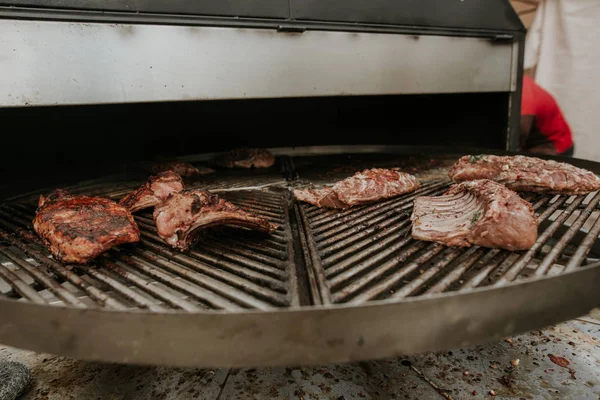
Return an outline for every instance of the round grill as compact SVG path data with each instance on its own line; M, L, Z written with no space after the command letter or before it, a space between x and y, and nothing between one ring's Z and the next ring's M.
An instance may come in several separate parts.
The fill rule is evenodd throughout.
M31 227L39 193L8 199L0 205L0 330L0 341L9 345L84 359L126 363L193 366L248 366L335 362L405 355L479 343L579 316L600 303L595 283L600 279L598 236L600 232L600 192L584 196L569 196L522 194L533 206L540 219L540 235L533 249L519 253L476 247L461 250L410 238L410 211L416 196L442 194L450 184L444 171L460 155L409 156L409 149L387 148L314 148L289 151L273 149L278 156L277 165L267 170L220 171L187 183L187 187L210 189L240 207L280 225L270 237L234 228L211 229L191 251L184 253L172 249L159 238L150 212L135 214L142 236L141 242L112 249L88 266L63 265L52 259ZM399 167L420 177L423 185L417 192L345 211L329 210L295 202L289 188L308 183L331 183L365 167ZM66 187L71 192L119 199L146 180L147 175L114 177Z

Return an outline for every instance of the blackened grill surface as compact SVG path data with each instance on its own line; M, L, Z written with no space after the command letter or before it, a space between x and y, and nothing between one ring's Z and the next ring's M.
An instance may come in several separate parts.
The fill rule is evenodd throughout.
M175 252L157 236L150 210L135 216L141 231L140 244L120 246L97 259L93 268L63 265L50 258L30 228L37 195L10 200L0 205L0 296L38 303L125 310L136 309L151 311L180 310L191 312L210 309L230 311L249 309L265 310L321 304L360 303L383 299L398 299L485 286L501 286L514 280L531 279L578 268L600 257L600 247L596 242L600 229L600 195L595 193L585 196L522 195L532 203L540 221L540 237L531 250L517 253L480 248L455 249L410 238L410 214L414 198L419 195L439 195L451 184L444 176L445 168L458 158L435 159L397 155L354 154L329 157L279 157L275 166L263 171L223 171L186 182L186 186L213 190L229 201L281 226L271 237L229 228L212 230L188 253ZM343 211L323 209L295 202L288 189L309 183L324 184L349 176L361 168L402 166L419 177L424 185L415 192L380 202ZM117 200L145 181L146 175L133 179L94 181L66 188L74 193L104 196Z

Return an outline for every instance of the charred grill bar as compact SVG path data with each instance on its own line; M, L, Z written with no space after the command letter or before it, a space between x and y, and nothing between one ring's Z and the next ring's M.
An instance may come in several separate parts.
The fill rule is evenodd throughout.
M61 1L61 8L44 0L0 1L1 74L0 115L6 125L19 125L19 133L5 138L10 149L0 161L7 178L0 185L0 343L79 358L114 362L192 366L229 366L325 363L410 354L484 342L581 315L600 303L594 283L600 279L598 236L600 232L600 195L564 196L525 194L541 220L539 240L531 250L519 253L481 248L455 249L410 238L410 212L415 196L442 194L450 184L445 173L450 162L467 153L517 151L524 30L508 1L328 1L222 2L129 2ZM39 195L60 187L75 193L119 199L146 181L156 157L176 157L199 165L222 151L244 146L270 148L278 159L269 169L223 170L186 181L186 187L213 191L238 206L280 226L271 236L233 228L210 229L188 253L171 249L157 234L150 210L135 215L142 241L113 248L87 266L64 265L52 259L30 227ZM418 174L423 186L414 193L342 211L320 209L295 201L290 190L308 184L327 185L368 167L396 167ZM597 173L599 165L576 161Z

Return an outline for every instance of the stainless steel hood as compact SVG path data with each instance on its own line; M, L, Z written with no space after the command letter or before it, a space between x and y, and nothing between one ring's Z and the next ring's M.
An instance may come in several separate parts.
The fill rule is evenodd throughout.
M0 52L5 55L0 61L0 66L5 73L0 77L0 85L8 89L0 92L0 106L90 104L187 100L428 93L511 92L516 90L523 27L507 1L481 2L447 1L413 1L342 2L336 1L182 2L168 3L152 1L118 2L75 1L14 0L0 2Z
M183 100L391 94L489 92L507 92L515 89L516 52L519 44L515 42L497 43L492 39L485 38L344 32L336 31L306 31L302 33L283 33L273 29L205 27L0 20L0 53L8 55L0 61L3 73L0 77L0 86L9 89L0 92L0 106L88 104Z

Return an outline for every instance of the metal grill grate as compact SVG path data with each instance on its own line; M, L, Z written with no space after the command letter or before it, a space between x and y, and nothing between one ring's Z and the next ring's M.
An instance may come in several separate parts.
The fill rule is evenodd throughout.
M171 249L158 237L151 214L136 216L142 238L139 244L120 246L95 260L93 267L66 266L54 261L30 228L35 206L18 203L3 204L0 208L0 236L7 245L0 246L0 294L40 303L65 304L81 307L104 307L116 309L139 308L153 310L179 309L192 312L201 309L237 310L250 308L263 310L272 308L293 306L299 304L288 213L289 193L285 191L269 192L255 190L223 193L223 197L243 208L280 225L279 229L268 237L255 232L231 228L210 231L198 246L188 253L181 253ZM101 194L110 197L120 197L121 188L88 188L85 193Z
M277 166L267 171L227 171L201 177L185 184L189 187L209 188L235 204L280 225L280 229L271 235L227 227L209 230L191 251L184 253L173 250L159 238L150 212L135 215L142 235L140 243L120 246L97 258L91 267L63 265L53 260L31 228L37 194L0 204L0 295L35 303L111 309L180 310L191 312L210 309L230 311L279 309L314 304L362 303L382 299L396 299L489 286L501 286L518 279L539 277L571 270L600 258L600 247L596 240L600 232L600 193L583 196L549 196L523 194L533 205L541 221L539 239L531 250L519 253L481 248L455 249L410 238L410 213L415 196L441 194L451 184L446 180L425 180L419 191L374 204L343 211L322 209L294 202L288 188L319 176L346 176L359 167L403 165L403 156L348 157L341 154L327 166L320 157L280 157ZM139 185L143 180L108 180L89 181L69 188L72 192L104 196L117 200ZM417 167L433 170L446 160L430 160L421 158L416 161Z
M410 214L413 198L422 195L440 195L448 188L447 181L427 182L418 192L373 205L360 207L341 212L329 211L309 205L297 206L304 227L307 251L317 287L313 292L313 297L322 304L341 303L356 303L389 298L397 299L491 285L500 286L518 278L537 277L570 270L597 259L588 257L600 231L599 207L600 193L583 196L536 196L532 194L521 194L526 199L532 202L540 221L540 235L533 248L525 252L512 252L475 246L467 249L448 248L438 244L414 240L410 236Z
M545 326L580 315L599 304L594 284L600 276L600 240L600 193L582 197L525 195L540 217L540 237L533 250L517 253L481 248L455 249L410 238L410 213L415 196L441 194L449 185L445 168L417 160L417 171L412 170L405 153L331 158L310 157L313 148L299 150L300 156L279 156L277 167L268 170L220 171L209 177L186 181L186 187L208 188L241 207L277 223L281 228L271 235L240 229L224 227L206 230L201 241L188 252L175 251L159 238L150 212L135 214L142 235L140 243L117 246L87 266L64 265L54 261L31 227L39 192L0 202L0 313L5 321L0 332L2 343L30 350L106 362L187 366L238 366L318 364L413 354L476 344ZM416 174L423 184L417 192L344 211L325 210L296 202L288 189L310 183L331 183L361 168L399 166ZM86 182L66 188L75 193L101 195L117 200L147 179L147 173L127 172L120 176ZM458 158L440 154L441 163ZM516 280L526 280L521 285L509 285ZM550 279L539 279L550 274L560 274ZM588 269L579 267L594 262Z

